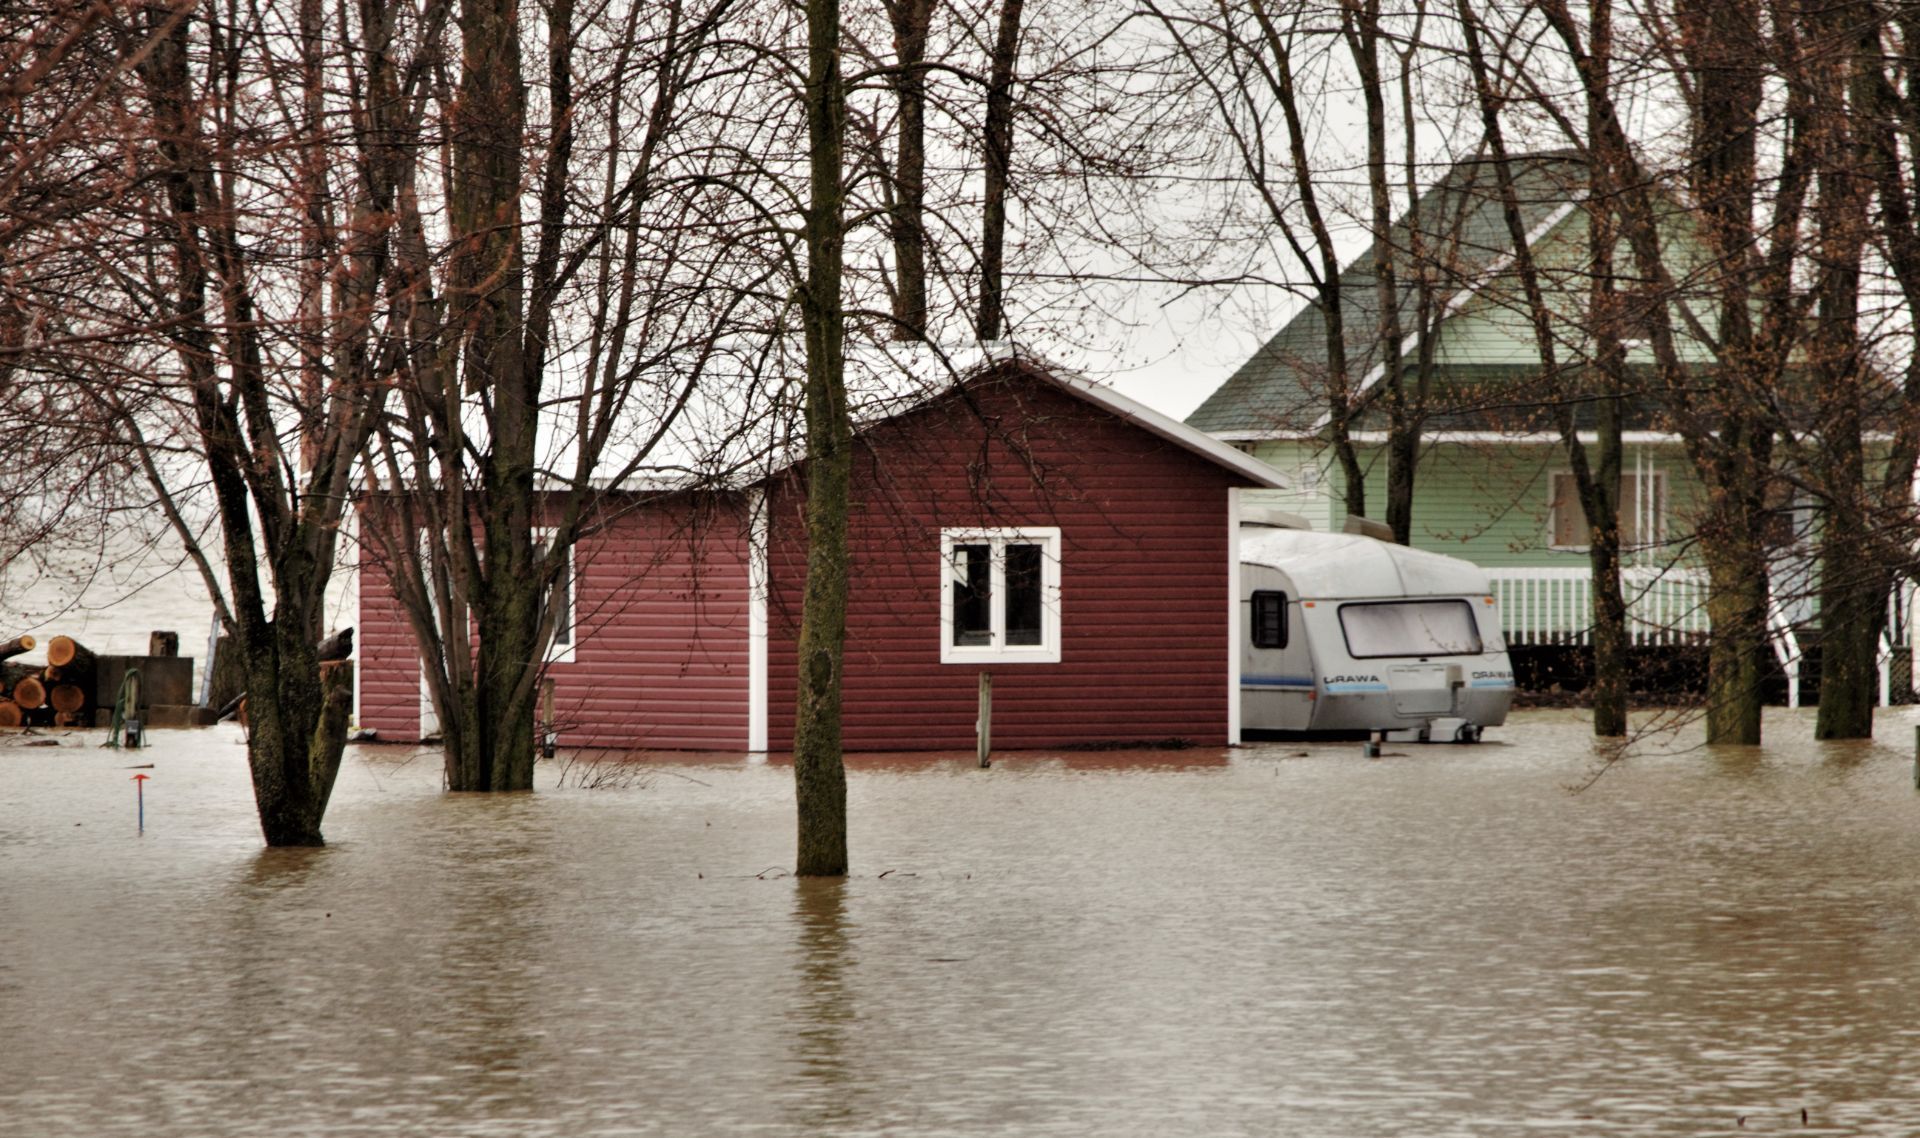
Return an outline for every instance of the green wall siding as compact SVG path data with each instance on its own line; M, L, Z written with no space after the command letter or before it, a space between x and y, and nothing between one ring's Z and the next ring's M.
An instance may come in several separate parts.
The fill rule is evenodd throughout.
M1567 469L1564 451L1558 445L1490 442L1431 444L1425 448L1416 479L1413 546L1465 558L1487 567L1585 568L1589 563L1584 551L1552 549L1549 543L1550 472ZM1264 491L1248 496L1305 516L1318 528L1337 530L1344 521L1342 486L1329 454L1316 444L1284 441L1257 444L1253 454L1294 477L1295 489L1283 492ZM1642 560L1672 561L1684 547L1700 497L1698 484L1677 445L1628 447L1625 471L1633 472L1636 453L1665 475L1667 548L1642 552ZM1367 504L1370 517L1384 521L1387 489L1385 451L1367 446L1360 455L1367 472ZM1298 470L1317 466L1321 473L1318 489L1304 490Z

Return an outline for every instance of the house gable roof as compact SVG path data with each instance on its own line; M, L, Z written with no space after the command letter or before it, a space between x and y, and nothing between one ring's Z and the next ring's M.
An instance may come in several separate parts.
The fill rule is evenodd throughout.
M1021 360L1026 371L1083 400L1234 473L1257 488L1288 489L1288 481L1277 469L1224 442L1135 401L1106 386L1074 373Z
M1512 259L1513 250L1490 159L1459 161L1396 222L1388 241L1396 266L1402 329L1414 322L1415 291L1405 270L1416 235L1430 259L1443 261L1441 288L1442 322L1453 315ZM1187 425L1226 439L1247 439L1316 432L1326 412L1328 356L1324 313L1311 303L1302 309L1187 418ZM1570 153L1555 152L1515 157L1512 163L1521 222L1532 246L1573 217L1586 178L1584 162ZM1349 387L1357 390L1370 382L1384 366L1377 335L1380 314L1373 271L1377 244L1349 263L1338 277Z

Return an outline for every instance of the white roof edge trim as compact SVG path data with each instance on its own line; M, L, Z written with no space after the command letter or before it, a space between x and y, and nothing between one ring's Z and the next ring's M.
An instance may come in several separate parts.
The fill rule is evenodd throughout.
M1530 431L1509 433L1479 430L1436 430L1421 432L1421 443L1495 443L1525 445L1558 445L1562 440L1557 432ZM1250 431L1223 432L1213 436L1225 442L1293 442L1324 441L1324 436L1316 432L1273 430L1260 432ZM1683 441L1678 433L1642 430L1622 432L1622 443L1633 445L1678 443ZM1379 444L1389 441L1389 432L1376 430L1349 432L1349 438L1356 443ZM1597 431L1583 430L1577 433L1583 443L1597 442Z
M1477 279L1451 297L1434 323L1436 334L1441 323L1451 318L1474 297L1478 295L1517 259L1517 250L1503 254L1490 263ZM1529 249L1558 227L1586 198L1574 197L1563 203L1524 236L1524 244ZM1384 374L1384 360L1364 376L1354 393L1356 397L1365 394ZM1402 359L1417 346L1418 329L1403 335L1400 351ZM1324 429L1330 420L1331 412L1325 412L1314 422L1315 430Z
M1246 477L1262 488L1289 489L1290 482L1279 470L1215 437L1188 426L1088 378L1053 367L1041 360L1028 360L1034 370L1062 388L1187 450Z
M1558 445L1563 441L1557 432L1502 433L1493 431L1442 431L1422 432L1420 439L1422 443L1501 443L1527 445ZM1626 445L1677 444L1684 440L1677 432L1643 431L1622 431L1621 442ZM1383 444L1391 438L1387 431L1350 432L1353 441L1374 444ZM1582 430L1575 433L1582 444L1598 443L1598 431Z

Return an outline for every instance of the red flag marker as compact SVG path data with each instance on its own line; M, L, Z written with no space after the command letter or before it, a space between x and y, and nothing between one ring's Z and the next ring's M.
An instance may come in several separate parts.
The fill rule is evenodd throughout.
M142 773L132 776L131 780L136 782L137 794L139 831L144 833L144 783L151 777Z

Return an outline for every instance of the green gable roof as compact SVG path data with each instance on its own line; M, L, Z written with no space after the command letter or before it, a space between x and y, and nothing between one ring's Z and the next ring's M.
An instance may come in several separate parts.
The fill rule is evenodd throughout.
M1410 280L1414 238L1418 235L1424 260L1440 274L1439 303L1465 298L1513 249L1491 160L1473 159L1457 163L1397 221L1387 241L1396 267L1402 335L1413 329L1415 292ZM1310 431L1325 412L1328 366L1325 317L1318 305L1309 303L1186 419L1189 425L1212 434L1227 436ZM1538 241L1541 227L1581 198L1586 177L1584 163L1568 152L1515 156L1511 161L1523 230ZM1379 312L1374 273L1377 245L1353 261L1340 274L1339 285L1349 385L1357 387L1384 359L1378 342Z

